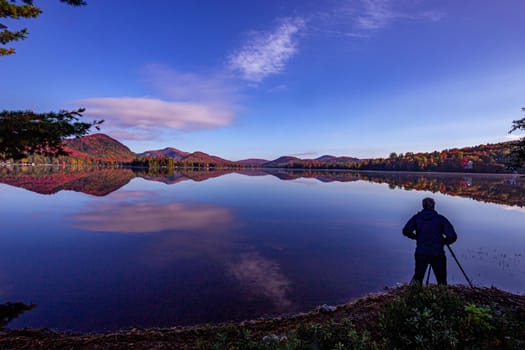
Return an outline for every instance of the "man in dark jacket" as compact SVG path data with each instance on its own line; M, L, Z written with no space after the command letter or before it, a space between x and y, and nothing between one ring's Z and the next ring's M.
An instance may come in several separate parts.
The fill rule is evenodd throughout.
M417 244L415 255L415 272L412 281L422 284L427 267L429 263L434 271L438 284L447 285L446 258L443 245L455 243L457 235L451 223L443 216L434 211L435 203L432 198L425 198L422 202L423 210L416 214L407 222L402 231L404 236L416 240Z

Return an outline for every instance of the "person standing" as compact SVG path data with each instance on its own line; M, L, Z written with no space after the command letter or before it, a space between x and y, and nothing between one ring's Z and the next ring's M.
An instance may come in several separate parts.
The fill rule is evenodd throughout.
M403 235L417 242L415 253L415 270L412 282L422 284L428 264L432 267L438 284L447 285L446 257L444 249L444 245L454 243L458 238L453 226L446 217L437 213L435 209L435 201L431 198L423 198L422 203L423 209L408 220L402 231Z

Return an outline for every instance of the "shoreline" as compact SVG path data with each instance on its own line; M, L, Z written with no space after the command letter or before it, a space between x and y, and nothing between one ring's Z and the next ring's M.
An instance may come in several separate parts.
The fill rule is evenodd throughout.
M404 296L411 287L405 285L382 293L372 293L348 303L331 307L321 306L309 312L266 319L248 320L237 323L205 324L201 325L143 329L135 328L103 333L82 333L62 332L45 329L8 329L0 330L0 349L162 349L184 349L207 348L225 334L249 334L254 339L262 342L273 337L277 339L287 339L299 328L309 325L336 324L350 321L357 331L365 331L375 340L382 336L379 326L381 312L394 301ZM471 288L461 285L451 285L446 290L470 303L482 305L491 305L499 312L498 308L515 310L523 321L525 318L525 295L519 295L493 288Z

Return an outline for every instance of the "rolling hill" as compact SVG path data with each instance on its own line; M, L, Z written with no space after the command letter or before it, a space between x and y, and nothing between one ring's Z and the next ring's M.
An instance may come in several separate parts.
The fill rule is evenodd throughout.
M152 150L137 154L137 156L141 158L146 157L158 157L162 158L164 157L171 158L175 160L180 160L189 155L191 154L189 152L185 152L175 148L171 147L166 147L166 148L159 150Z
M78 138L65 140L65 145L64 149L70 154L69 157L80 159L86 159L111 162L130 162L137 156L128 147L116 140L104 134L99 133Z

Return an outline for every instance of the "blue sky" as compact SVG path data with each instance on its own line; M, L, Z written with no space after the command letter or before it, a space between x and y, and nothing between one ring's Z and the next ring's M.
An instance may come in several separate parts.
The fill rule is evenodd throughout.
M29 109L45 111L86 107L85 119L106 119L102 131L116 138L137 152L171 146L187 151L199 150L233 160L253 157L272 159L284 154L312 158L326 154L355 156L361 158L387 156L390 152L429 151L509 140L511 120L523 117L519 108L525 106L525 26L525 3L521 0L489 1L361 0L291 1L172 1L88 0L88 6L79 9L64 5L57 1L40 1L44 13L37 19L5 23L11 28L28 27L30 34L27 40L14 44L18 54L0 59L0 106L4 109Z

